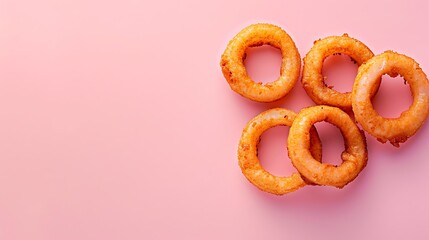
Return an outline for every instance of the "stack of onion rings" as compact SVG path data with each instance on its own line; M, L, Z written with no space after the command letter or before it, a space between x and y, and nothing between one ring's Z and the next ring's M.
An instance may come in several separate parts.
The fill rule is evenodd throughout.
M255 24L247 27L240 31L229 43L221 58L221 64L222 71L232 90L249 99L260 102L271 102L279 99L283 97L292 89L299 77L300 73L301 62L299 53L291 37L281 28L271 24ZM246 56L246 49L250 47L260 46L267 45L280 49L282 54L282 62L280 72L280 77L275 81L270 83L264 84L254 82L249 76L244 65L244 60Z
M260 189L273 194L280 195L294 191L306 185L326 185L342 188L356 178L367 165L368 157L365 135L358 127L349 115L342 110L353 110L356 121L361 125L363 129L383 143L387 141L397 147L418 131L429 114L429 80L418 64L412 58L390 51L375 56L363 43L344 34L342 37L335 36L316 41L313 47L305 57L302 83L307 93L314 102L322 105L304 108L297 114L289 110L278 108L265 111L251 120L243 130L238 150L239 165L243 173L250 182ZM233 90L245 97L260 102L271 102L283 97L293 86L299 75L300 61L298 52L292 39L279 27L269 24L254 24L242 30L229 44L222 56L221 65L223 74ZM287 142L288 155L298 172L288 177L275 176L263 169L257 156L257 147L262 133L268 129L279 125L291 126ZM399 118L382 118L373 108L371 100L378 90L383 73L394 77L400 75L409 83L413 97L413 103L409 109L403 112ZM281 49L283 58L280 77L277 81L264 85L253 82L248 75L243 63L246 48L266 44ZM340 93L325 86L322 74L323 61L328 56L337 53L345 53L360 65L351 93ZM322 163L321 142L313 125L320 121L326 121L338 127L344 137L345 149L341 156L343 162L338 166Z

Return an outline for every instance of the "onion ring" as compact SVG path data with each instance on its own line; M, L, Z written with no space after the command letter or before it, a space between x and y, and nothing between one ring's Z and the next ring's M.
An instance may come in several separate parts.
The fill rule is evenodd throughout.
M317 104L323 104L338 107L344 110L351 110L352 107L351 92L342 93L332 89L331 87L326 86L322 72L324 60L331 55L340 53L345 54L351 57L353 61L360 65L375 55L371 51L364 43L350 37L346 33L341 36L331 36L314 42L314 45L304 58L303 75L301 81L305 90L312 100ZM380 81L371 94L374 95L378 88Z
M409 137L413 136L422 125L426 119L429 113L429 83L427 77L414 59L392 51L387 51L372 58L360 67L353 87L352 97L353 101L353 109L357 122L361 125L363 129L383 143L389 141L394 147L399 147L399 144L405 142ZM409 109L401 113L400 117L396 118L383 118L375 111L372 105L369 92L373 91L375 82L377 78L381 78L382 74L387 74L392 77L401 75L407 83L409 83L413 98L413 102Z
M260 23L251 25L240 31L229 43L221 58L220 64L224 76L228 82L232 90L249 99L260 102L271 102L279 99L283 97L292 89L300 75L301 62L299 53L291 37L281 28L271 24L264 24ZM249 76L244 65L244 60L246 57L246 49L250 47L260 46L267 45L280 49L282 54L282 61L279 78L273 82L265 84L255 83Z
M338 108L334 107L320 105L302 109L299 113L291 126L288 138L288 154L294 166L302 176L319 185L327 185L342 188L358 176L358 175L366 165L367 161L367 148L364 134L356 125L349 115ZM340 155L343 161L338 167L330 164L324 164L314 159L310 151L310 140L309 131L314 124L321 121L326 121L338 127L343 135L345 144L345 151Z
M246 178L254 185L263 191L278 195L282 195L296 190L306 185L306 183L298 172L294 173L290 176L284 177L275 176L264 170L259 161L257 154L257 146L260 140L262 133L272 127L282 125L291 126L296 116L296 113L282 108L274 108L261 113L251 120L243 130L238 149L238 155L239 165ZM319 162L322 157L321 143L315 128L311 128L309 137L310 145L310 152Z

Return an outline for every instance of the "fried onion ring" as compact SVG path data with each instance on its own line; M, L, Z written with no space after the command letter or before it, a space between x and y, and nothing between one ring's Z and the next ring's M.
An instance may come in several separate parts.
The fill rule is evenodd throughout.
M429 113L429 85L428 78L422 70L417 62L411 58L401 54L391 51L387 51L374 57L358 68L358 73L353 88L352 96L353 102L353 109L357 122L361 125L363 129L383 143L388 141L394 146L399 147L399 144L404 142L410 137L414 135L422 125L426 119ZM384 118L375 111L372 104L369 93L373 91L376 79L381 78L382 74L387 74L392 77L396 77L398 74L402 76L406 82L410 85L411 93L413 97L413 102L409 109L401 113L400 117L396 118Z
M272 127L282 125L287 126L291 126L296 116L296 113L282 108L274 108L261 113L250 121L244 129L239 143L238 154L239 165L241 168L242 172L251 183L263 191L278 195L282 195L296 190L306 185L306 183L298 172L294 173L290 176L284 177L275 176L264 170L259 161L257 154L257 146L260 140L262 133ZM309 143L309 154L313 156L316 160L314 161L320 161L322 157L322 148L321 143L315 128L311 128L310 130Z
M291 37L281 28L271 24L263 24L261 23L248 26L239 32L229 43L221 58L220 64L224 76L228 82L232 90L249 99L260 102L271 102L279 99L283 97L292 89L300 75L301 62L299 53ZM254 82L249 76L244 65L244 60L246 57L246 49L250 47L260 46L267 45L280 49L282 54L282 61L279 78L273 82L265 84Z
M344 110L350 110L352 107L351 92L342 93L332 89L325 84L322 71L324 60L331 55L340 53L345 54L351 57L353 61L360 65L375 55L371 51L366 45L359 41L345 34L341 36L331 36L314 42L314 45L304 58L303 75L301 81L305 90L312 100L317 104L323 104L338 107ZM371 94L374 95L378 88L380 82L378 82L377 88L374 88Z
M356 125L349 115L338 108L334 107L320 105L302 109L299 113L291 126L288 138L288 153L293 164L301 175L311 181L319 185L327 185L341 188L356 178L366 165L367 161L367 150L365 136ZM330 164L324 164L314 158L309 150L311 146L309 132L311 128L315 123L321 121L326 121L338 127L343 135L345 144L345 149L341 156L343 161L338 167Z

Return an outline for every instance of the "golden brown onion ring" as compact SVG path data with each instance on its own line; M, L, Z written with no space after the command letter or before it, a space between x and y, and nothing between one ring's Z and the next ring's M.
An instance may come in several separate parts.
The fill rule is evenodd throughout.
M291 127L288 138L288 152L293 164L301 175L317 185L329 185L341 188L356 178L361 171L366 166L367 160L367 152L365 136L356 125L349 115L338 108L324 105L303 108L295 119ZM338 167L330 164L324 164L319 161L314 159L309 149L311 144L310 143L309 131L314 124L321 121L326 121L338 127L343 135L345 144L345 150L341 156L343 161Z
M331 36L314 42L314 45L304 58L303 75L301 81L307 93L314 102L318 104L323 104L338 107L345 110L350 110L352 107L351 92L342 93L332 89L331 87L326 86L322 72L324 60L331 55L339 53L345 54L349 56L359 65L360 65L375 55L371 51L366 45L359 41L345 34L341 36ZM379 82L376 82L376 88L374 88L372 94L374 94L378 90Z
M413 136L422 125L426 119L429 113L429 83L427 77L417 62L411 58L401 54L391 51L387 51L374 57L364 64L359 67L358 72L353 88L352 96L353 102L353 109L356 119L363 129L382 142L390 141L392 145L399 147L399 144L405 142L409 137ZM392 78L400 74L408 84L409 83L413 98L413 102L409 109L401 113L400 117L396 118L384 118L375 111L372 104L369 93L373 91L376 80L384 74L389 74Z
M221 58L220 64L224 76L228 82L232 90L249 99L260 102L271 102L279 99L285 96L293 87L299 77L301 64L300 56L295 44L289 35L279 27L271 24L263 24L262 23L248 26L239 32L229 43ZM246 49L250 47L260 46L262 45L270 45L281 50L282 56L282 61L279 78L273 82L263 84L254 82L249 76L244 65L244 60L246 56Z
M294 173L290 176L284 177L275 176L264 170L259 161L257 154L257 146L260 140L262 133L272 127L282 125L287 126L291 126L296 116L296 113L282 108L275 108L263 112L251 120L243 130L238 149L238 155L239 165L246 178L254 185L263 191L278 195L282 195L296 190L306 185L299 173ZM320 161L322 157L321 143L315 128L311 128L310 132L309 141L310 154L318 161Z

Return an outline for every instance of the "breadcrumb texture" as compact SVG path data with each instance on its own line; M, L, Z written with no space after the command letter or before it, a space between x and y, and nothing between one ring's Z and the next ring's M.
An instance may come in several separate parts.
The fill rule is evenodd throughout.
M271 102L279 99L285 96L293 87L298 79L300 74L301 62L299 53L293 40L284 30L277 26L270 24L260 23L248 26L242 30L230 41L221 58L220 65L224 76L232 90L249 99L260 102ZM254 82L249 76L244 65L244 60L246 57L246 48L267 45L280 49L282 56L282 61L279 78L273 82L265 84Z
M304 88L309 96L316 104L333 106L338 107L344 110L351 110L352 106L351 92L342 93L337 91L326 85L322 71L324 60L328 57L335 54L345 54L351 57L351 59L359 65L365 62L374 56L371 50L363 43L356 39L349 37L346 33L341 36L331 36L315 41L313 46L304 58L303 75L301 81ZM380 81L377 86L372 94L373 96L378 89Z
M360 67L353 87L352 97L353 101L353 110L356 119L363 129L383 143L388 141L394 146L399 147L399 144L404 142L416 133L424 123L429 113L429 85L428 78L415 60L405 55L391 51L387 51L374 57ZM375 111L370 98L370 93L373 89L375 83L383 74L387 74L392 77L396 77L398 74L404 78L405 82L409 84L413 100L412 105L397 118L385 118L381 116Z
M296 116L296 112L281 108L274 108L261 113L254 118L247 124L242 133L238 149L238 162L244 176L254 185L261 190L270 193L277 195L281 195L295 191L306 185L306 181L301 176L298 172L294 173L290 176L285 177L275 176L263 169L258 158L257 150L257 146L260 140L262 133L272 127L279 126L291 126ZM315 128L311 128L309 131L309 151L316 161L321 161L322 155L322 149L321 142Z
M303 108L297 116L290 129L288 140L288 153L293 164L302 176L319 185L326 185L341 188L354 180L367 164L368 156L366 141L364 134L357 126L348 114L338 108L324 105ZM342 162L339 166L322 163L314 158L310 152L309 130L315 123L321 121L325 121L330 123L339 128L344 138L345 148L341 156Z

